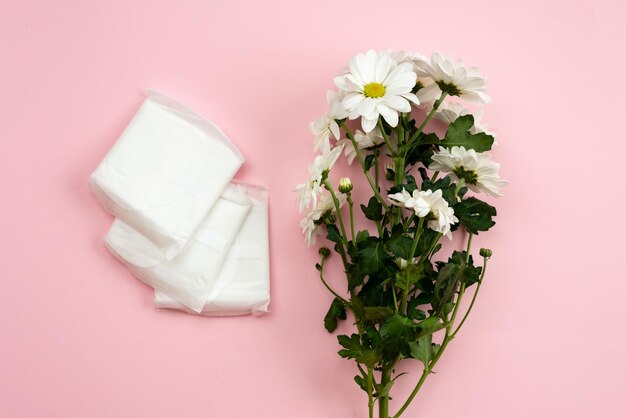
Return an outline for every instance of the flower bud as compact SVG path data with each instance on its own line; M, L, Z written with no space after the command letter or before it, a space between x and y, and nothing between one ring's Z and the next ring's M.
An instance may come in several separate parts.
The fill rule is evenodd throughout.
M326 258L329 257L331 253L329 249L326 247L322 247L319 249L319 253L322 257Z
M342 193L348 193L352 191L353 187L353 185L351 181L348 177L344 177L339 180L339 191Z
M492 250L491 250L487 248L481 248L479 252L480 256L481 256L485 258L490 258L492 255Z

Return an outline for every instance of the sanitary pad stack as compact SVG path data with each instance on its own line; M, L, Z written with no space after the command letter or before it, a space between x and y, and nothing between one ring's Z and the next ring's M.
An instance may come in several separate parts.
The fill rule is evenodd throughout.
M173 100L151 91L124 132L90 178L89 185L94 195L103 208L116 217L105 239L106 246L136 277L155 289L154 303L159 308L179 309L190 313L209 316L222 316L248 314L261 314L268 311L269 297L268 193L265 188L231 180L244 161L243 156L219 128Z

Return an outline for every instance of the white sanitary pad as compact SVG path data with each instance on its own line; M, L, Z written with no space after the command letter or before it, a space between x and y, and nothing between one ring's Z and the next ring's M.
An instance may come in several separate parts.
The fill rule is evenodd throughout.
M205 302L200 314L207 316L226 316L247 314L251 313L258 315L268 312L268 307L270 299L269 256L268 218L268 194L266 190L259 186L244 185L253 204L249 214L235 239L210 293ZM154 299L155 307L160 308L180 309L192 313L199 313L190 309L178 299L156 289Z
M171 260L184 248L241 165L245 159L219 128L180 104L158 93L151 92L124 132L92 175L89 183L93 193L100 204L118 219L116 227L125 224L153 243L149 252L154 261ZM134 237L134 232L127 230L128 237Z
M213 207L187 245L176 257L168 261L161 260L158 248L149 240L130 226L116 218L105 238L105 245L116 257L126 264L134 275L157 290L181 303L193 311L200 312L217 285L217 281L221 276L221 269L234 241L243 225L249 218L248 214L251 209L253 201L246 193L246 187L232 183L224 192Z

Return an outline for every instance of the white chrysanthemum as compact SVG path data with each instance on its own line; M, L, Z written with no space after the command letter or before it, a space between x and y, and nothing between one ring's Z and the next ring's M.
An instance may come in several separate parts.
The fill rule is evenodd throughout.
M495 134L488 130L488 125L481 123L483 112L480 108L478 111L470 113L465 107L458 103L448 102L443 102L434 115L434 118L440 120L449 125L454 122L457 118L468 114L472 114L474 118L474 124L470 130L470 133L474 134L479 133L485 133L495 138Z
M346 118L348 114L341 104L344 95L343 92L337 92L330 90L327 93L328 113L320 117L314 122L310 123L310 129L314 136L314 144L313 151L319 150L323 153L330 151L330 138L331 134L338 141L340 137L340 130L336 120Z
M429 59L416 56L414 60L414 70L417 75L417 82L421 83L422 87L416 94L421 103L426 103L433 102L441 96L442 90L447 92L450 96L458 96L468 101L480 103L487 103L491 100L486 91L486 80L480 73L477 67L465 67L462 61L454 61L441 55L437 52L434 52Z
M407 61L398 65L388 52L377 52L370 50L365 53L358 54L350 60L349 73L341 74L335 78L335 85L347 93L341 104L349 113L348 117L352 120L361 117L362 128L366 132L372 131L378 122L379 116L383 117L388 124L395 127L398 122L398 112L408 112L412 109L410 102L419 103L415 94L411 93L416 81L416 75L411 64Z
M310 205L315 206L317 205L317 197L323 190L322 185L323 177L333 166L341 153L343 149L343 145L335 147L328 152L317 156L312 164L309 165L308 169L310 176L308 181L297 185L295 191L300 194L299 200L300 204L300 212Z
M300 222L300 226L307 242L309 246L315 243L317 236L324 234L320 227L322 217L329 212L337 212L331 195L327 193L320 198L318 203L312 208ZM338 198L340 208L346 203L346 195L340 194Z
M384 140L381 134L378 130L370 132L366 134L359 130L357 130L354 134L355 141L360 149L364 149L378 145L384 142ZM350 139L344 138L337 142L338 145L344 145L344 153L347 159L349 165L351 165L353 161L356 156L356 151L352 142Z
M501 179L499 175L500 164L493 162L490 155L483 153L477 153L474 149L467 150L463 147L454 146L450 149L441 147L438 153L435 153L432 158L433 162L429 166L430 170L449 172L453 178L457 180L464 179L466 184L469 189L475 192L483 192L494 197L501 197L500 189L508 184L506 181Z
M318 148L321 152L328 152L330 149L330 135L332 134L337 141L340 136L340 132L338 124L334 119L325 115L320 117L314 122L310 123L310 129L314 136L314 145L313 150L317 152Z
M459 221L454 214L454 210L450 207L445 199L443 199L441 190L434 191L430 190L421 191L416 189L412 194L408 193L404 188L398 193L388 195L392 205L401 206L413 210L418 217L423 218L427 217L427 227L441 233L451 239L451 225Z

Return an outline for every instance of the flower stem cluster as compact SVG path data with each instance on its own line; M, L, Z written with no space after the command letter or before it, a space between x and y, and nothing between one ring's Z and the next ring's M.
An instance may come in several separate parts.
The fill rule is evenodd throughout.
M368 417L373 418L378 404L378 418L399 418L409 406L468 317L483 281L492 250L481 248L482 265L475 265L472 253L472 237L492 229L497 209L479 198L482 193L496 198L507 183L499 177L499 167L488 154L494 143L494 136L475 121L473 114L456 102L445 102L449 99L487 103L486 82L477 69L434 53L429 58L401 51L368 52L354 57L335 79L338 90L327 94L329 111L310 126L314 136L314 149L321 152L309 167L309 179L297 187L304 216L300 226L310 246L322 235L340 257L345 277L343 289L331 285L324 272L325 263L332 251L326 246L319 248L320 262L316 265L322 283L333 298L323 324L332 333L350 312L356 325L353 334L338 335L339 355L356 363L355 381L367 395ZM390 412L389 402L399 363L410 357L422 363L422 374L408 398L395 413ZM347 166L357 161L363 184L343 176L333 187L333 169L342 153ZM465 250L443 254L441 240L443 236L467 240ZM355 186L372 191L370 197L355 205L352 194ZM445 135L439 136L429 128L433 118L448 125ZM361 215L373 227L357 231L355 220ZM462 309L461 301L470 288L474 289L469 308Z

